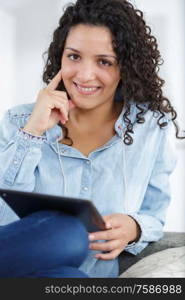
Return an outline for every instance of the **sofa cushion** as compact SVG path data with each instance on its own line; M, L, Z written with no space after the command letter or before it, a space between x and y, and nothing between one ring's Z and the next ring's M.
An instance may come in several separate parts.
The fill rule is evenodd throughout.
M173 232L165 232L163 237L160 241L150 243L140 254L136 255L136 256L125 251L122 252L119 256L119 269L120 267L119 273L121 274L127 270L130 267L145 257L154 253L167 249L172 248L181 247L185 246L185 233Z

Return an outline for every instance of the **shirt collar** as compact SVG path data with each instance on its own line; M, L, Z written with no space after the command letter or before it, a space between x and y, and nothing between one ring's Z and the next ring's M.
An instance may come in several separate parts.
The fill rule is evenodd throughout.
M57 142L55 141L63 136L61 135L63 135L61 126L59 126L58 124L46 132L46 137L48 142L53 144ZM124 121L123 116L126 110L125 106L124 106L118 118L115 123L114 127L115 131L116 132L118 136L122 138L123 134L123 133L125 130L126 126ZM135 106L134 103L131 103L130 115L129 117L132 122L134 122L135 117L134 110Z
M123 116L125 111L125 107L124 106L116 122L115 123L114 128L119 137L123 137L122 136L125 126L123 119Z
M126 125L124 121L124 114L126 111L126 109L125 104L116 122L115 121L115 125L114 128L119 137L123 138L121 137L123 137L124 130L125 132ZM130 102L130 112L129 119L130 119L132 123L134 123L136 119L136 104L135 106L134 102Z

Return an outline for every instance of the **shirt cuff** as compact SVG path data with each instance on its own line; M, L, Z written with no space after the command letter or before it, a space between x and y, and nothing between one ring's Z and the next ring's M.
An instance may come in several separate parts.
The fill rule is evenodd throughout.
M141 230L140 236L137 242L133 242L129 244L125 247L124 251L126 251L134 255L136 255L140 253L140 252L150 243L146 241L145 236L146 236L145 229L145 225L142 221L142 217L141 219L137 213L130 214L129 212L129 216L133 218L138 224L140 226L140 230Z
M15 137L14 141L16 145L16 150L15 148L14 154L10 163L5 173L4 178L4 183L7 185L13 185L17 174L25 157L30 150L35 148L40 150L43 144L46 139L46 137L42 136L35 136L26 132L25 132L20 128L17 133Z
M24 141L25 144L35 143L36 144L43 144L44 141L46 141L46 136L42 135L44 136L37 136L32 134L25 131L21 128L19 128L18 133L18 138L23 141Z

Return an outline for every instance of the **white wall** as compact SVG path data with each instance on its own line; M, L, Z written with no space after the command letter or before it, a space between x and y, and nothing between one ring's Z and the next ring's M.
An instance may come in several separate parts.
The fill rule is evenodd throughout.
M62 13L62 7L69 1L59 0L52 1L50 0L40 0L36 1L26 0L0 0L0 54L1 70L0 74L1 78L0 85L3 92L1 99L0 116L1 117L6 109L17 104L26 103L35 101L39 89L43 87L42 79L43 63L42 55L49 45L53 31L58 25L58 20ZM6 77L7 71L11 76L11 86Z
M27 0L0 0L0 64L1 68L0 77L1 99L0 118L5 110L13 105L35 101L38 90L43 86L42 79L43 61L41 55L48 47L53 31L58 24L58 20L62 12L62 6L69 2L68 0L39 0L35 1ZM161 76L166 79L165 93L173 102L179 114L179 120L181 127L185 128L185 104L184 100L185 90L184 77L185 79L185 37L184 33L185 23L184 19L185 5L185 0L130 0L137 5L137 7L145 12L145 16L148 22L158 39L161 52L165 62L161 69ZM168 210L167 219L165 230L178 231L185 231L185 190L184 186L185 170L185 141L181 142L176 142L177 146L178 163L175 171L171 177L172 189L172 201Z
M1 93L0 112L1 114L4 110L4 108L11 106L15 93L15 63L16 59L15 54L15 17L9 14L5 11L0 10L0 65L0 89Z

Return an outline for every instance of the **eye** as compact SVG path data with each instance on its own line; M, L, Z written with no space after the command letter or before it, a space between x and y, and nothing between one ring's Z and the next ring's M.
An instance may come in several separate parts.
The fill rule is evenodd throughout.
M104 59L100 59L99 61L100 65L107 66L112 66L113 65L112 62L109 61Z
M68 54L67 57L71 60L75 61L79 60L80 56L77 54Z

